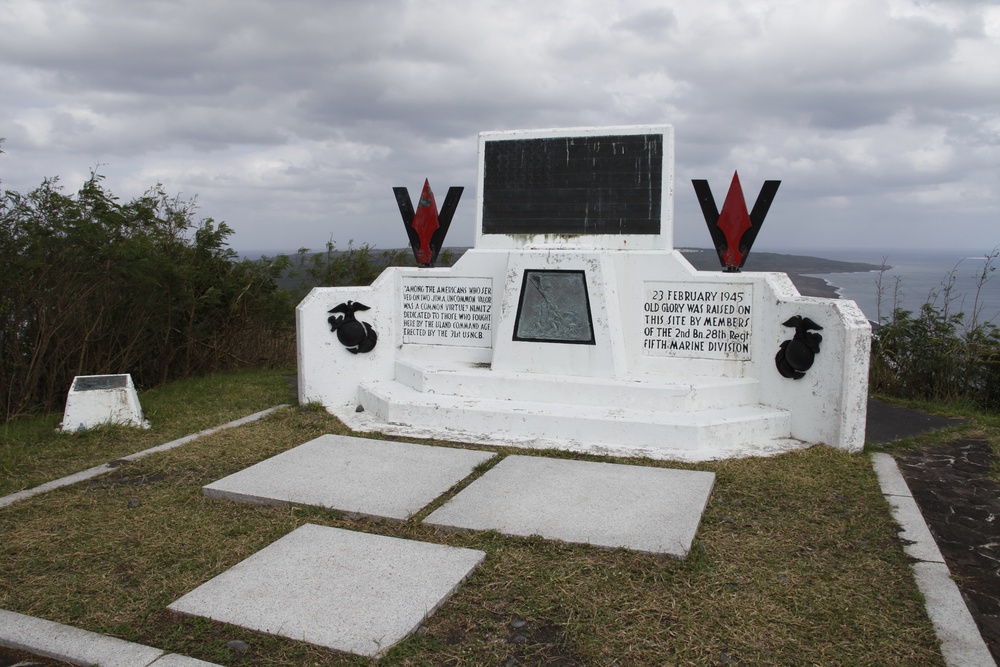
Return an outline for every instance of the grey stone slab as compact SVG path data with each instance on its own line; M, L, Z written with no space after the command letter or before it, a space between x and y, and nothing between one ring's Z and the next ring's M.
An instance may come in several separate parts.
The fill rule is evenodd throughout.
M873 467L879 480L880 486L884 495L891 495L912 497L912 494L893 457L885 453L874 453L871 457Z
M945 559L935 541L916 501L913 497L889 495L885 497L889 503L893 517L901 528L899 536L903 544L904 552L916 561L944 563Z
M439 447L330 435L326 435L203 487L203 493L209 497L267 504L293 503L319 506L357 514L403 520L415 513L470 474L475 466L493 457L490 452Z
M510 455L424 520L429 524L450 528L489 530L520 536L540 535L545 538L612 548L622 547L638 551L685 557L689 551L713 486L715 474L706 472Z
M995 663L957 586L951 577L947 565L940 563L914 563L913 570L918 586L925 599L926 608L941 644L941 651L948 667L996 667Z
M164 655L161 650L45 620L0 609L0 645L16 650L21 650L41 656L80 665L99 665L103 667L146 667Z
M486 556L483 552L306 524L174 602L170 609L363 656L377 657L417 628L425 618L434 612Z

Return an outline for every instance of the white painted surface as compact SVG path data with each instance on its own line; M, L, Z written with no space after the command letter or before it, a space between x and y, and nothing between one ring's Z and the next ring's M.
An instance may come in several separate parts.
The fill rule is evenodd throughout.
M502 253L472 250L452 270L463 275L478 269L493 280L494 349L404 344L392 312L402 279L418 269L390 269L380 278L378 296L367 294L367 288L332 288L313 291L299 307L300 401L316 400L352 424L371 416L353 419L349 413L361 404L390 426L430 427L429 418L408 421L407 410L425 412L424 404L438 402L443 408L490 394L513 405L547 385L550 401L572 406L603 405L609 408L636 409L627 398L652 384L686 386L684 405L675 409L669 400L660 405L644 404L649 420L666 419L664 411L683 421L692 412L701 412L707 428L729 417L706 412L756 406L786 412L791 418L783 431L761 430L750 421L736 431L741 442L721 442L707 430L706 439L681 442L665 430L661 440L685 459L685 451L703 449L713 441L722 456L733 455L737 444L748 452L782 443L822 443L856 452L863 447L866 411L869 325L853 302L800 297L783 274L734 274L696 272L677 253L607 253L540 250ZM732 285L734 292L753 295L750 350L742 359L653 356L643 353L645 292L649 283L661 286L702 284L715 292ZM575 345L514 341L513 336L521 277L526 268L586 269L597 345ZM326 324L326 310L348 299L384 304L366 313L380 334L379 345L370 355L353 355L340 345ZM823 326L821 350L804 379L790 380L779 375L773 360L782 342L795 333L781 323L794 315L809 317ZM471 412L434 419L437 437L456 439L472 433L472 441L524 438L523 431L506 431L495 422L484 432L481 419ZM548 441L594 438L561 433L559 424L534 422L535 436ZM744 397L718 387L721 379L752 385ZM626 427L610 445L626 446L636 438ZM510 416L515 423L524 411L545 413L548 409L520 406ZM511 392L499 397L484 387L495 381ZM393 405L376 400L375 392L388 399L394 393L403 401ZM408 386L420 394L390 389L393 382ZM467 369L462 376L448 369L462 365ZM409 383L417 372L417 387ZM395 411L390 418L383 408Z
M521 536L539 535L545 538L612 548L622 548L683 558L688 554L714 483L715 474L706 472L521 456L508 456L425 519L425 523L445 527L480 530L496 530L505 534Z
M475 466L493 457L493 453L478 451L330 435L325 435L203 487L204 496L264 504L294 503L324 507L350 513L401 520L407 519L470 474Z
M361 400L366 407L365 416L376 419L379 424L400 424L434 430L437 434L459 442L487 442L500 445L545 446L550 442L559 443L558 448L664 459L707 460L718 458L718 453L736 448L754 448L757 442L782 442L788 438L790 419L786 411L759 405L739 405L707 410L642 410L615 404L596 407L592 401L579 406L567 395L553 397L565 401L556 403L419 393L396 382L375 382L362 385ZM350 414L341 412L338 416L355 426ZM570 393L577 387L570 378L564 382ZM796 449L801 442L784 443Z
M483 552L306 524L172 603L168 608L182 613L204 617L337 650L370 657L378 657L413 631L449 597L485 556Z
M623 377L626 372L624 343L615 278L609 254L600 252L589 252L541 250L510 252L503 284L501 315L493 351L492 369L503 372L551 373L569 376ZM587 344L516 341L514 336L524 272L530 269L535 269L585 272L595 343Z
M417 344L492 348L493 339L492 324L493 284L490 278L423 276L406 275L401 278L403 344Z

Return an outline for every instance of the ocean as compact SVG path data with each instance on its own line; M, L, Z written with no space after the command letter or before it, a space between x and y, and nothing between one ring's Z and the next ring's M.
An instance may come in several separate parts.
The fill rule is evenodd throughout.
M820 250L811 248L802 250L780 250L780 252L828 259L881 265L883 261L892 268L886 271L882 278L884 293L881 302L881 314L884 319L892 314L895 283L899 277L898 307L917 313L923 304L936 293L938 306L942 304L943 283L949 273L954 270L955 284L950 312L971 313L976 295L976 274L983 269L985 251L926 251L904 250L869 251L863 250ZM877 271L852 273L810 274L823 279L838 289L841 298L855 301L870 320L879 321L879 301L877 297ZM1000 326L1000 267L992 277L979 292L980 321L990 321ZM281 253L295 255L294 251L266 251L252 250L239 253L246 259L256 259L263 255L273 257ZM1000 261L994 261L993 266L999 267Z
M979 313L978 321L1000 325L1000 271L989 272L991 278L978 292L978 305L976 282L985 265L984 252L962 252L895 250L877 252L860 250L852 251L818 251L814 249L800 253L837 260L863 262L878 265L885 264L892 267L883 274L882 281L884 291L881 301L881 315L883 319L891 315L897 278L899 285L897 307L917 313L924 303L931 302L941 308L944 304L944 286L950 271L955 278L949 313L964 312L968 323L975 306ZM877 283L878 272L815 274L837 288L841 298L855 301L870 320L877 321L880 315ZM995 269L1000 263L995 259L991 266Z

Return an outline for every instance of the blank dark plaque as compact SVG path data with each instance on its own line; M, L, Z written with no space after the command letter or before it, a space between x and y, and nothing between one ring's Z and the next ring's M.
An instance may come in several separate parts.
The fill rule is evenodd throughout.
M104 375L102 376L80 376L75 379L73 386L74 391L101 390L127 388L127 375Z
M580 344L595 344L585 271L525 270L514 329L514 341Z
M661 198L663 167L663 134L627 135L491 140L485 143L482 234L624 235L655 235L660 233Z

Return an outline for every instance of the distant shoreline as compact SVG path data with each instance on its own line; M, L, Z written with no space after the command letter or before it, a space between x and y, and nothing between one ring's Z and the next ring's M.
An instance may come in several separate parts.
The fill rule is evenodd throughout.
M775 272L786 273L801 295L806 296L826 298L840 298L839 288L814 274L822 274L865 272L880 270L880 266L867 263L832 260L814 256L763 252L752 252L748 258L743 270L757 272ZM715 249L692 248L676 248L696 269L703 271L722 271ZM240 257L248 259L256 259L262 256L274 257L281 254L292 255L297 253L267 252L255 251L240 252ZM374 253L392 253L402 251L409 252L408 248L383 249L372 246ZM470 248L448 248L456 260Z
M826 280L809 274L850 273L876 271L883 267L867 263L840 261L811 256L761 252L753 252L748 257L743 270L750 271L779 272L787 274L802 296L840 299L839 288ZM696 269L704 271L722 270L715 250L693 248L677 248L681 253Z
M789 278L798 290L802 296L806 296L828 298L840 298L839 288L824 279L812 276L788 273Z

